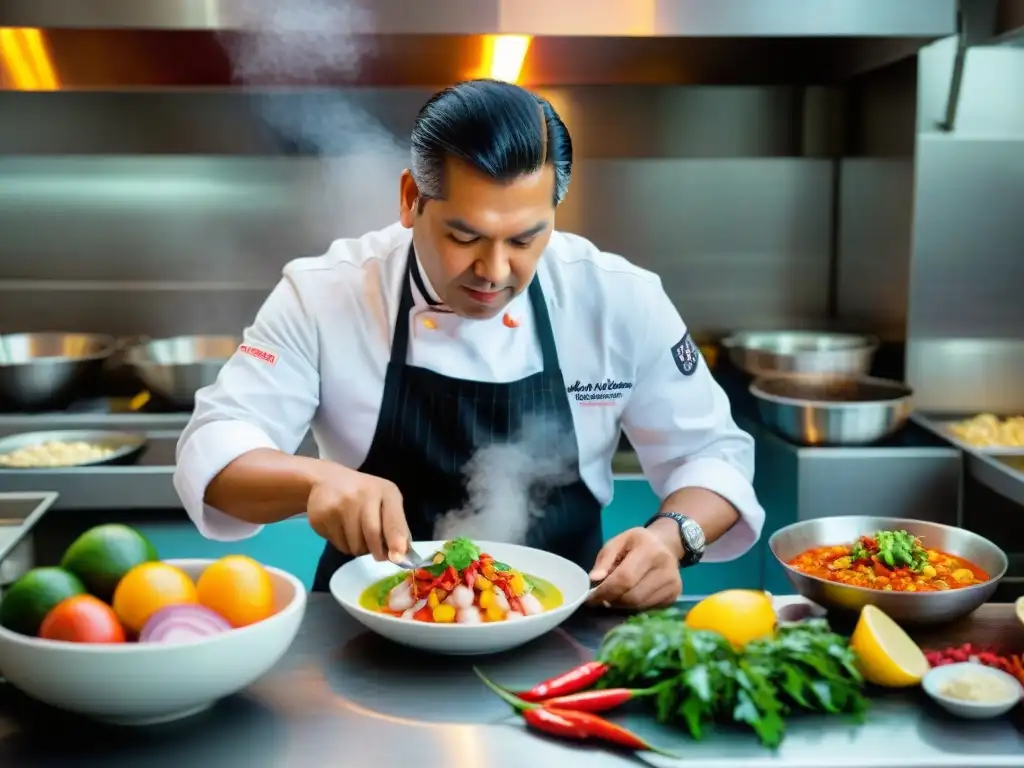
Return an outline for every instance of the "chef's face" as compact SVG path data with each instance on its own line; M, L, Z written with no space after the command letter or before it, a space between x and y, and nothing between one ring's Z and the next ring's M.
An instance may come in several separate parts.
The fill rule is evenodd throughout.
M464 162L452 159L445 166L445 199L431 199L423 206L419 205L419 191L409 171L404 171L401 180L401 222L412 229L415 249L431 284L443 303L459 316L483 320L495 316L517 295L529 285L539 260L551 237L554 221L554 169L547 163L537 172L506 183L499 183Z

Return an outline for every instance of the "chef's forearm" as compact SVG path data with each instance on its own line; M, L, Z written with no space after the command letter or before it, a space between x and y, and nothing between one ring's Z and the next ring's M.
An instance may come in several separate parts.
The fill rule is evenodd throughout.
M678 490L666 497L659 510L663 512L674 512L686 515L701 526L708 544L712 543L726 533L739 519L739 513L731 503L712 491L697 487L687 487ZM652 524L651 528L660 534L673 550L677 550L680 559L684 553L678 525L674 520L662 519Z
M204 501L210 506L237 519L256 524L267 524L280 521L304 512L311 488L327 471L327 463L317 459L291 455L273 449L261 448L247 452L227 465L207 486Z

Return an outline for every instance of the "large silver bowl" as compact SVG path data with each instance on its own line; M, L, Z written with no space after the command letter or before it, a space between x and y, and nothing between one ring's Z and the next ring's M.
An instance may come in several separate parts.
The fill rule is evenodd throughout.
M189 407L193 404L196 391L214 382L224 364L234 354L242 340L235 336L182 336L172 338L149 340L133 346L127 353L127 362L150 391L175 404Z
M877 338L862 335L801 331L736 332L720 342L727 350L734 365L753 376L819 374L846 377L867 375L879 345Z
M1007 570L1008 562L1006 554L992 542L970 531L937 523L906 519L865 516L843 516L801 521L778 530L769 539L768 548L780 564L797 593L834 613L849 614L858 612L866 605L874 605L901 624L925 625L955 621L970 614L990 598ZM876 590L837 583L806 574L789 566L791 560L809 548L852 543L860 536L891 529L904 530L921 538L925 546L965 558L990 574L990 580L981 584L945 591L911 593Z
M861 445L875 442L892 434L903 426L912 412L912 390L901 382L874 378L838 379L827 376L758 378L750 387L751 394L757 399L760 418L767 426L790 441L809 446L834 445Z
M104 363L118 348L117 340L111 336L88 334L56 333L24 333L20 334L0 335L0 400L24 409L32 410L58 406L87 390L103 372Z

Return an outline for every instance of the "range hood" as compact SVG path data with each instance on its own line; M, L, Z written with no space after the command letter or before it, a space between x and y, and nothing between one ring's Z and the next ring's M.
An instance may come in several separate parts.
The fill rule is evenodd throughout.
M526 57L514 78L530 85L622 84L829 84L912 55L924 45L956 32L957 0L3 0L0 5L1 88L22 90L188 88L291 86L360 85L420 86L441 84L490 73L496 41L514 40ZM317 66L281 65L239 66L239 50L329 51L333 43L340 51L358 49L359 56L321 56Z

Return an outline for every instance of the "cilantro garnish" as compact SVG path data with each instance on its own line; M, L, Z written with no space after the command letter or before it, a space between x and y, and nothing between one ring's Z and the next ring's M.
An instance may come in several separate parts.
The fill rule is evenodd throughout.
M652 699L659 722L677 723L698 740L712 722L724 720L747 724L767 747L779 746L785 730L785 715L803 711L863 715L868 703L862 692L863 683L846 638L833 634L824 620L812 620L781 627L774 637L756 641L737 652L717 633L689 629L684 622L685 612L673 609L635 615L606 635L598 652L598 659L611 666L599 687L658 688Z

